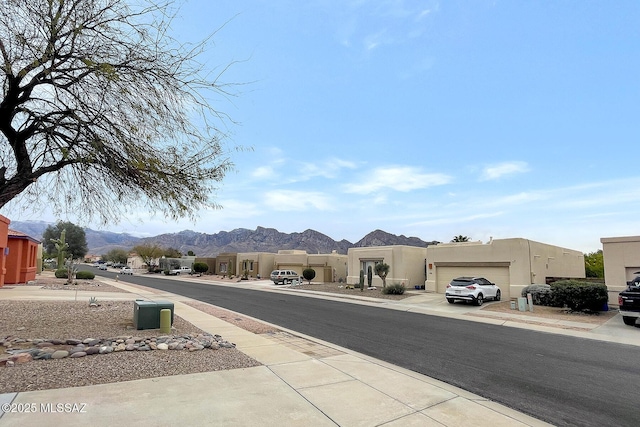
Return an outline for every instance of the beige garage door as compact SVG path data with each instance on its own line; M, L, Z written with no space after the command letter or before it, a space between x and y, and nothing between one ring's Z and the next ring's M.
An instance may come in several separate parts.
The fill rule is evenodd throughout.
M454 266L436 266L437 282L437 293L445 293L446 287L451 280L457 277L465 276L474 277L484 277L490 281L497 284L501 290L503 299L507 299L510 297L509 292L510 282L509 267L499 266L500 267L490 266Z
M296 272L300 277L302 274L302 272L304 268L302 267L298 264L278 264L277 269L284 270L290 270Z

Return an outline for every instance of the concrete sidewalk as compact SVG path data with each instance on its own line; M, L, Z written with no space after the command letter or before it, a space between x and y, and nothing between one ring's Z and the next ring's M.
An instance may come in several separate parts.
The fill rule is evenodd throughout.
M164 426L180 424L240 426L485 426L542 426L548 424L442 382L293 331L279 336L256 335L184 304L187 298L126 283L100 279L129 293L97 292L78 292L78 301L94 296L101 300L142 298L152 300L162 299L174 301L176 314L200 328L235 343L238 349L264 365L258 367L133 381L84 387L4 394L0 396L0 403L8 403L21 412L0 413L0 426L47 425L60 423L66 426L148 423ZM392 309L408 310L488 322L509 322L505 320L478 317L472 319L460 310L449 312L438 304L437 299L426 294L393 302L383 302L383 306ZM74 292L23 287L0 290L0 299L74 300ZM257 281L252 287L263 291L290 292L281 288L271 288ZM359 299L351 302L381 306L380 302ZM334 298L328 295L308 294L309 297Z

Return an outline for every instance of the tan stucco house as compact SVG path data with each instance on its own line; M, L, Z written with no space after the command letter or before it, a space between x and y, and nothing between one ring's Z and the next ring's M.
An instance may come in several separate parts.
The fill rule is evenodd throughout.
M237 253L237 259L238 265L237 270L241 276L246 271L249 278L269 278L270 273L273 269L275 253L261 252L248 252L246 253Z
M303 250L280 250L274 257L273 269L286 269L296 271L300 276L305 268L312 268L316 273L314 281L321 282L335 282L346 278L347 274L347 263L348 255L339 254L335 251L329 254L309 254Z
M404 283L406 287L422 286L425 282L425 269L427 254L427 247L423 248L403 245L392 245L388 246L381 246L350 248L348 251L348 269L347 284L355 284L359 283L360 270L365 271L365 281L368 268L371 265L373 272L372 286L382 286L382 281L379 276L375 275L375 264L383 262L390 266L389 272L386 279L386 284Z
M543 284L554 278L585 278L584 256L582 252L520 238L510 238L508 239L491 239L488 243L476 242L444 243L430 246L426 249L427 269L426 290L444 294L447 285L453 278L461 276L482 276L501 287L503 298L518 297L524 287L530 284Z
M625 237L608 237L599 239L602 243L603 253L605 282L609 292L609 302L617 306L617 294L626 288L626 283L636 277L640 275L640 236L627 236Z

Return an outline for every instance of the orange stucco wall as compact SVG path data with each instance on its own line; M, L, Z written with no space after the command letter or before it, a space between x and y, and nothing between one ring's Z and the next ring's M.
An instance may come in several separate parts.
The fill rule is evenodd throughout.
M9 253L6 259L6 270L4 283L9 284L26 283L36 278L37 262L37 257L38 243L27 237L15 237L8 235L8 243Z
M0 287L4 286L4 280L6 272L6 258L5 253L8 246L8 228L10 221L9 219L1 215L0 216Z

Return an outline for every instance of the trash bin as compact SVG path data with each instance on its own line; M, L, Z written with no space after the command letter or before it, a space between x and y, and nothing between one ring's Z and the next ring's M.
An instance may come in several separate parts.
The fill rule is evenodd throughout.
M173 324L174 314L174 304L168 301L142 301L136 300L134 303L134 316L133 321L135 330L152 329L160 329L160 311L163 309L171 309L171 324Z

